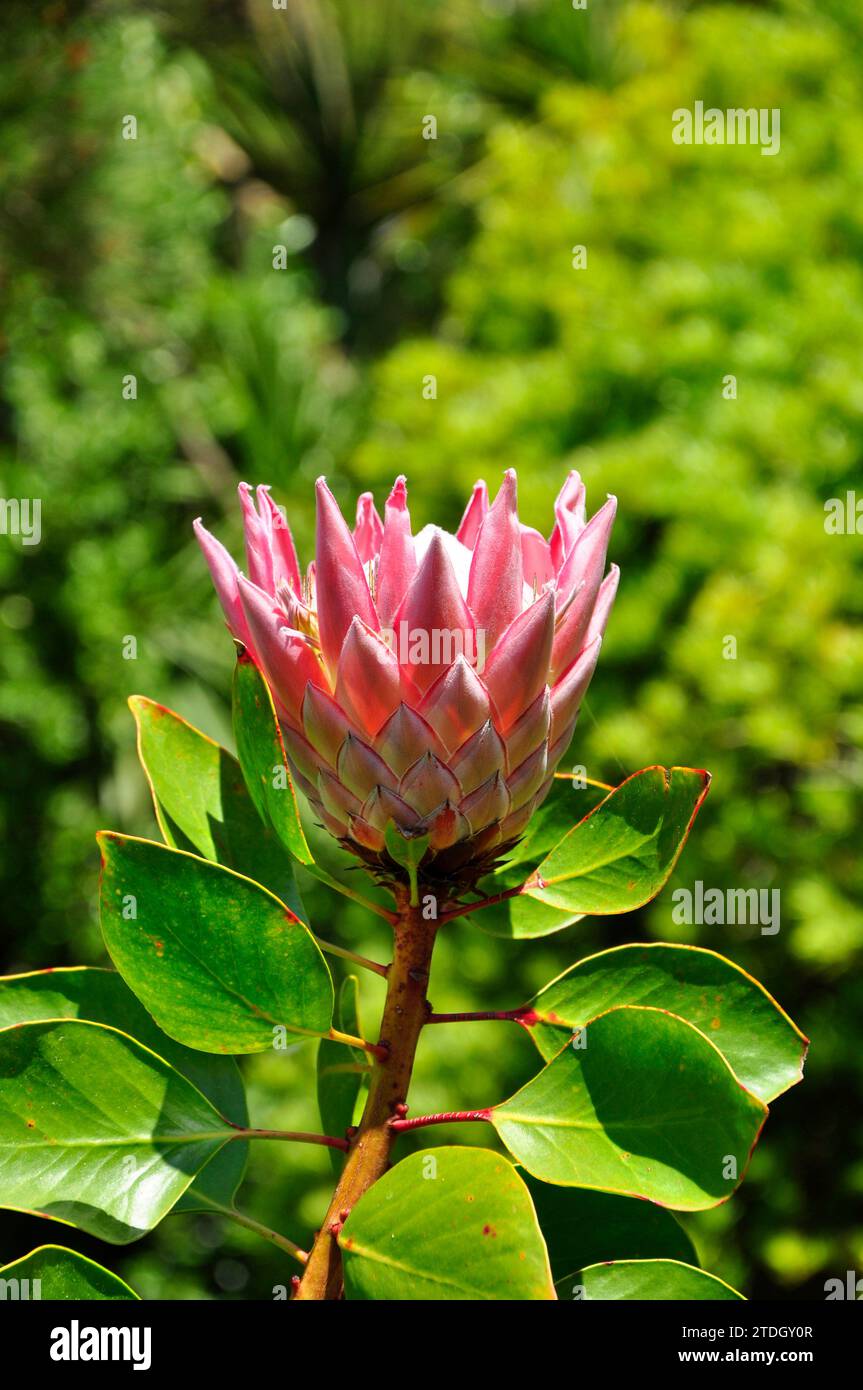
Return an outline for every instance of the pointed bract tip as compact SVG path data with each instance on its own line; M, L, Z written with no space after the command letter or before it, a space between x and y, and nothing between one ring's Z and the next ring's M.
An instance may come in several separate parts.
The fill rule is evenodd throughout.
M430 528L431 533L427 549L427 553L434 548L437 553L441 552L446 553L446 545L442 528L434 525Z
M405 475L400 475L396 478L387 501L387 507L392 506L402 510L406 507L407 495L406 479Z
M315 485L318 526L330 524L337 519L339 524L350 534L350 530L344 519L341 506L329 486L325 478L321 476L317 480Z
M571 469L568 474L557 496L556 503L569 508L580 499L584 492L584 485L580 473L576 469Z
M198 517L193 522L193 531L202 548L206 548L207 543L212 543L216 545L222 545L216 538L207 528L204 524L202 518Z
M515 469L506 469L500 488L492 505L496 508L499 504L514 512L517 504L517 477Z

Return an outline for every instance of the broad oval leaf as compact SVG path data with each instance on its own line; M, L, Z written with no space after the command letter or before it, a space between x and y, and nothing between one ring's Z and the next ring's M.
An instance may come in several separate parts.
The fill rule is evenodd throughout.
M670 1211L653 1203L598 1191L554 1186L524 1173L525 1178L548 1249L553 1278L556 1284L588 1265L610 1260L654 1258L672 1259L697 1266L698 1256L689 1236Z
M317 1097L323 1133L341 1138L351 1125L358 1122L368 1085L371 1069L365 1053L359 1048L347 1048L340 1042L322 1038L317 1055ZM359 1009L359 981L355 975L349 975L342 982L338 996L337 1011L338 1027L343 1033L355 1037L364 1037ZM340 1150L332 1148L328 1150L335 1173L341 1173L345 1156Z
M198 854L261 883L302 916L290 857L270 827L262 821L249 794L239 762L229 752L171 710L143 696L131 696L128 702L136 722L139 758L150 787L157 821L166 845Z
M239 651L233 683L233 726L240 764L250 794L259 813L266 823L271 825L282 842L301 863L309 865L313 860L302 827L297 800L290 774L278 721L270 690L263 676L247 652Z
M653 943L622 945L581 960L539 992L531 1002L531 1013L523 1018L541 1054L548 1061L559 1052L567 1034L610 1008L624 1004L638 1004L660 1008L686 1019L712 1040L744 1086L767 1103L801 1080L808 1041L764 988L737 965L713 951L688 945Z
M514 889L527 880L543 859L562 839L575 823L579 822L605 798L613 788L597 783L575 787L571 775L556 774L546 799L530 819L524 835L516 844L499 867L479 883L479 891L489 897ZM509 899L473 913L470 921L492 936L512 938L522 934L522 923L517 906L519 899ZM553 908L544 908L533 900L529 907L534 930L527 935L541 935L561 929L579 919ZM541 929L544 923L547 933Z
M606 1264L596 1264L583 1270L573 1278L564 1281L557 1287L560 1300L576 1298L581 1301L630 1300L665 1301L745 1301L743 1296L719 1278L685 1263L664 1259L614 1261Z
M370 1188L353 1209L339 1237L344 1261L345 1288L348 1299L385 1301L552 1300L554 1295L546 1249L526 1186L512 1165L503 1156L484 1149L442 1147L408 1156Z
M317 1037L330 1031L334 995L329 970L311 933L277 898L252 881L198 857L148 841L101 831L98 838L102 852L101 922L108 951L124 979L164 1031L187 1046L210 1052L245 1053L264 1051L273 1046L275 1028Z
M626 1006L601 1015L580 1032L580 1047L568 1046L517 1094L488 1113L507 1149L531 1173L542 1181L645 1198L679 1210L700 1210L723 1203L739 1185L768 1110L740 1084L715 1046L688 1022L654 1009Z
M694 820L709 789L710 775L704 771L685 768L648 767L626 779L569 831L537 865L523 892L500 904L472 913L477 925L494 934L523 939L547 935L567 927L586 915L612 915L634 910L657 896L672 871ZM484 880L483 891L500 891L506 883L490 889L491 880Z
M651 900L665 883L679 855L691 825L709 789L710 774L695 769L649 767L627 779L611 793L543 859L537 872L542 886L527 891L541 902L572 912L609 915L631 910Z
M38 1247L19 1259L0 1267L0 1285L4 1290L2 1297L10 1296L5 1291L13 1280L16 1292L13 1296L29 1299L74 1301L83 1300L139 1301L139 1296L120 1278L100 1265L71 1249L51 1244ZM21 1285L26 1285L26 1293L21 1292Z
M243 1081L234 1058L207 1054L185 1047L163 1033L117 972L93 967L71 967L0 978L0 1029L19 1023L74 1018L105 1024L125 1033L155 1052L195 1085L224 1117L241 1126L249 1124ZM198 1210L196 1194L230 1206L244 1173L249 1143L237 1140L218 1153L181 1198L177 1210Z
M539 808L533 813L522 837L508 854L497 873L505 874L517 866L536 865L558 845L567 833L607 797L615 789L611 785L594 781L587 783L576 782L571 774L555 773L549 792Z
M158 1225L214 1154L237 1133L207 1099L168 1063L126 1035L103 1025L75 1019L17 1025L0 1032L0 1192L4 1205L65 1221L112 1243L126 1243Z

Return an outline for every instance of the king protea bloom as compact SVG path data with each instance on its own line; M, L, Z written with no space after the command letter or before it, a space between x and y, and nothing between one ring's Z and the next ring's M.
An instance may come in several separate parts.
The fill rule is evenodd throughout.
M615 565L604 578L607 547L617 502L612 497L586 522L584 486L577 472L570 473L556 501L549 540L517 519L516 474L508 471L492 506L484 482L477 483L455 536L432 524L412 535L404 476L397 479L380 518L370 492L360 497L352 533L324 479L317 481L316 559L302 574L290 530L266 486L239 485L245 528L247 577L199 520L194 524L231 632L248 650L271 686L293 777L326 829L388 879L404 876L386 849L385 834L390 823L407 839L428 835L422 877L469 886L522 835L570 743L580 705L593 673L619 577Z

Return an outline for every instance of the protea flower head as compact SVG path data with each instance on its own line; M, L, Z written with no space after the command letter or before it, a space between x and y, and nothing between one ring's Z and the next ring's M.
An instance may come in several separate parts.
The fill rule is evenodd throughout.
M594 670L620 573L614 565L603 578L616 501L612 497L586 522L584 484L572 471L558 496L550 539L518 522L515 472L508 471L492 506L484 482L477 483L455 536L434 525L412 535L404 476L396 479L381 520L370 492L360 497L352 533L324 479L317 481L316 558L302 574L290 531L267 486L239 486L245 529L247 577L199 520L194 524L231 632L249 650L271 687L293 776L325 827L388 881L405 877L387 850L385 835L391 822L405 839L429 837L420 874L459 890L471 886L523 833L571 740L578 710Z

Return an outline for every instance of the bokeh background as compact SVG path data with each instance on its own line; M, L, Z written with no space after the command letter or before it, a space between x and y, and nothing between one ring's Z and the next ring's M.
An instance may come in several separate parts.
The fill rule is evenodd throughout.
M125 700L132 691L154 696L230 746L228 693L233 653L190 528L197 514L238 551L236 481L270 481L309 558L313 478L324 472L344 505L406 471L415 523L455 523L474 478L517 467L523 520L549 530L552 500L568 467L583 471L593 509L612 491L621 503L611 556L623 569L620 596L571 757L608 782L653 761L710 767L715 784L671 885L649 909L520 946L487 938L466 921L442 935L431 995L438 1010L512 1006L583 954L628 939L692 940L725 952L759 976L813 1040L805 1084L777 1102L745 1184L732 1202L688 1222L706 1265L754 1298L823 1299L825 1279L863 1268L863 871L860 854L863 712L861 536L826 532L824 503L859 487L863 420L863 20L856 0L781 0L760 4L542 0L291 0L282 12L268 0L72 3L5 0L2 59L0 493L42 499L42 543L0 535L0 700L3 971L104 961L97 920L97 828L156 834ZM175 1216L139 1245L113 1250L72 1231L9 1212L0 1214L0 1261L57 1237L103 1259L149 1297L268 1298L295 1270L277 1251L217 1218ZM521 1030L486 1024L428 1031L411 1098L415 1112L500 1100L537 1068ZM264 1144L254 1150L240 1206L304 1243L321 1218L331 1178L325 1152ZM314 1128L314 1047L244 1061L254 1124ZM672 144L670 112L699 98L707 105L781 108L781 151ZM675 926L670 891L700 879L708 886L779 888L782 929ZM320 933L385 958L384 928L321 887L306 895ZM124 116L137 117L137 140L122 139ZM573 269L573 246L587 246L587 268ZM137 377L137 400L122 398L126 375ZM362 980L367 1017L380 995Z

